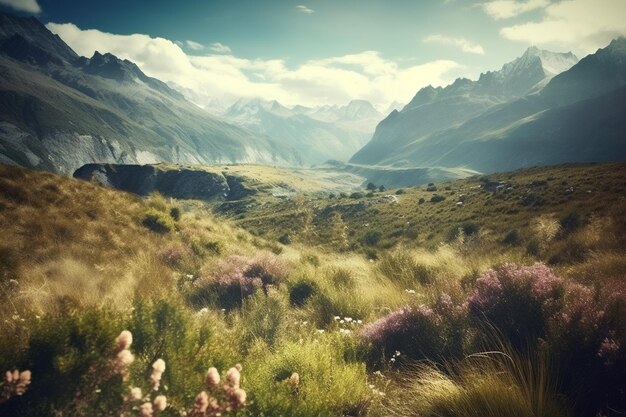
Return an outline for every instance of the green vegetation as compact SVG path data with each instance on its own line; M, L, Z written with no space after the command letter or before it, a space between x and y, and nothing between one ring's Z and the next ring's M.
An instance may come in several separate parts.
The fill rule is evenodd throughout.
M0 415L26 416L140 415L140 407L152 407L155 416L191 415L210 405L226 416L534 416L613 416L625 409L626 313L626 218L624 164L548 168L490 175L488 182L475 178L434 185L446 199L436 204L427 203L434 193L421 187L377 193L366 199L334 198L306 192L290 197L275 197L259 183L255 195L236 203L176 201L155 194L143 199L86 182L0 165L0 298L0 371L19 371L0 383ZM544 204L524 205L523 198L531 190ZM483 187L493 181L510 186L491 192Z

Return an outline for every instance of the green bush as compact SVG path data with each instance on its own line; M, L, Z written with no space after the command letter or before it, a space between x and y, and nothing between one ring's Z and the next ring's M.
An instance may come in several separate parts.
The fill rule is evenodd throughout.
M521 236L519 230L515 229L509 231L505 237L503 239L503 243L509 245L514 246L519 244L521 240Z
M379 265L380 271L391 280L402 285L406 288L412 289L417 285L425 285L433 282L435 278L435 273L434 269L418 262L414 258L409 251L402 249L386 252L381 258Z
M310 279L305 277L293 283L289 287L289 298L291 305L298 307L304 306L307 301L314 295L318 292L318 287L316 282Z
M540 254L541 249L540 242L536 239L532 239L528 244L526 250L529 255L534 256L539 256Z
M360 192L354 192L350 194L350 198L355 199L360 199L364 197L364 194Z
M170 209L170 217L175 221L179 221L181 217L181 210L180 208L175 206Z
M142 221L143 226L154 232L163 234L171 231L174 227L173 221L171 217L164 213L156 209L149 209L145 214Z
M379 242L382 237L382 233L380 231L376 230L370 230L364 235L363 240L364 244L370 246L376 246Z
M441 202L445 200L447 198L444 196L435 194L431 197L430 202L435 203Z
M581 215L577 212L571 212L561 218L559 223L560 223L562 234L565 235L569 234L578 229L582 224L582 219Z
M287 416L310 417L365 416L371 399L371 392L368 388L365 366L360 363L348 362L344 356L345 336L328 334L315 341L291 342L279 346L273 354L260 353L255 355L254 364L244 364L245 369L250 369L250 375L247 381L251 395L250 414L254 416ZM299 374L299 383L295 385L289 383L289 378L294 372Z

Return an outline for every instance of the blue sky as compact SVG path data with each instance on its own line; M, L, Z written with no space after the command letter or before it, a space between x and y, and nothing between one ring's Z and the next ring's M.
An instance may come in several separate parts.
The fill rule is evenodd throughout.
M480 72L497 69L521 54L531 44L557 51L571 51L582 56L606 44L612 38L626 33L626 1L620 0L301 0L200 0L178 1L0 0L0 8L35 15L81 54L90 56L94 50L107 51L136 62L148 74L188 89L202 102L213 98L230 102L238 96L260 96L268 99L275 98L287 104L338 104L353 98L366 98L382 108L393 100L406 102L419 88L429 84L444 85L460 75L475 79Z

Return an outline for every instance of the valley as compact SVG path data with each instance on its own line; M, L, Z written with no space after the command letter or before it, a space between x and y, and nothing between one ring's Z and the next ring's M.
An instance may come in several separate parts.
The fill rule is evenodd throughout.
M626 414L626 18L626 6L617 0L488 1L470 6L452 2L243 2L106 2L46 2L38 0L0 0L0 372L0 417L618 417Z

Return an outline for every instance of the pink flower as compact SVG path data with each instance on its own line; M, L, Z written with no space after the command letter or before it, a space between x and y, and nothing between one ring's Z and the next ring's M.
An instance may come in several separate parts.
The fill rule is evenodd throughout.
M165 396L163 395L158 395L154 400L154 406L155 410L159 412L165 410L167 407L167 400Z
M240 381L241 376L239 371L234 367L228 370L226 376L226 381L230 386L235 388L239 387Z
M208 369L205 380L207 385L210 389L215 387L219 384L220 380L220 375L218 371L215 367L212 367Z
M123 350L128 349L131 345L133 340L131 332L127 330L123 330L120 334L116 339L115 342L119 350Z

